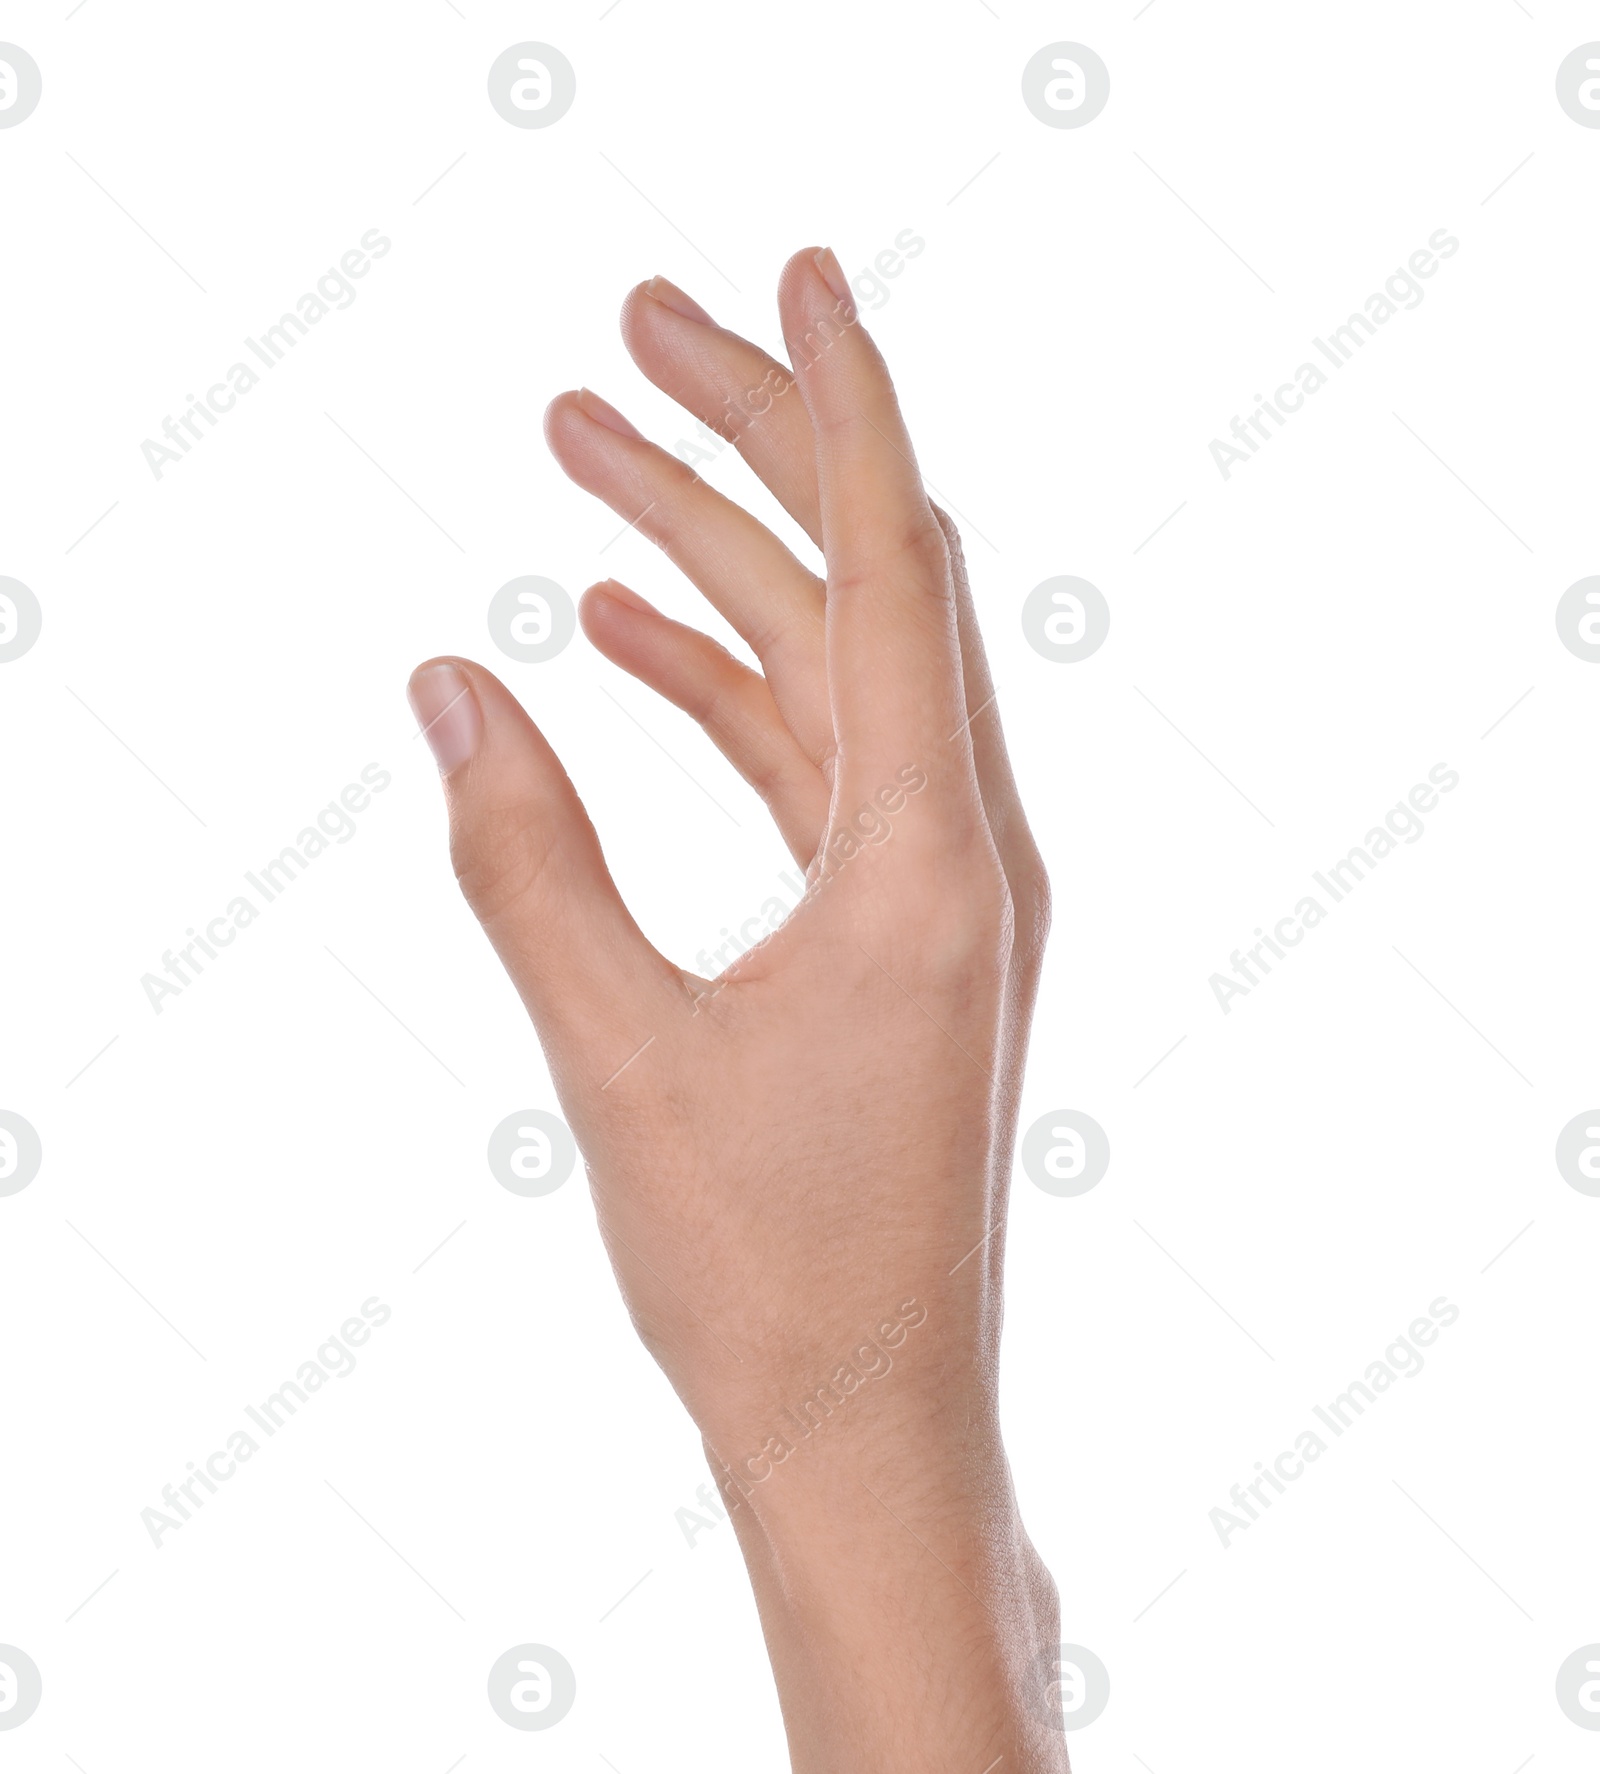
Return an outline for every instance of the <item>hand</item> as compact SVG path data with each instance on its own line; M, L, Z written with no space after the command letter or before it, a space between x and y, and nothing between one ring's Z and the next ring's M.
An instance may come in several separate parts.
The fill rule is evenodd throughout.
M1022 1066L1048 918L1048 885L1009 768L955 528L928 501L888 375L831 253L801 252L783 270L778 300L791 364L782 366L659 278L629 295L623 334L643 373L736 447L824 555L826 582L757 521L587 391L558 397L546 416L548 444L569 476L658 543L752 648L760 674L612 580L589 589L581 605L585 633L604 655L694 717L761 797L807 876L808 894L779 930L712 980L679 970L653 948L622 903L578 798L547 742L502 684L476 664L436 659L414 673L410 695L445 778L455 872L535 1022L563 1108L585 1156L600 1228L634 1323L701 1430L756 1586L797 1770L1065 1769L1063 1741L1047 1720L1040 1661L1057 1643L1054 1589L1018 1522L995 1413L1005 1206Z

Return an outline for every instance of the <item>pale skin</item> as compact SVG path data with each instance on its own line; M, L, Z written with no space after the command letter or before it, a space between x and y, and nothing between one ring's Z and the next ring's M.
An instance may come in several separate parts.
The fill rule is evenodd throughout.
M584 595L582 627L599 652L695 718L765 802L813 889L778 932L711 982L674 966L650 944L619 897L581 803L549 744L506 688L478 664L443 658L417 668L409 693L445 780L453 866L535 1024L563 1109L584 1154L601 1231L633 1322L695 1421L750 1570L797 1774L1065 1774L1064 1738L1049 1716L1046 1664L1060 1641L1055 1587L1020 1523L996 1413L1004 1222L1022 1066L1050 913L1047 879L1016 794L955 529L928 500L884 362L859 321L834 254L806 249L784 267L778 298L787 364L724 328L664 278L635 288L622 311L623 337L643 374L738 450L818 549L815 567L587 390L557 397L545 418L548 444L567 475L656 542L753 650L760 672L611 580Z

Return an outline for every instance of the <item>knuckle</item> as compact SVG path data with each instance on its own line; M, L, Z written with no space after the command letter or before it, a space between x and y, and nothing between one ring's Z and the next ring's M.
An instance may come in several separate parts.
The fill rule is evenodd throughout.
M827 590L834 596L865 590L886 580L912 578L944 598L950 591L951 553L945 534L928 507L904 527L850 557L837 569L830 567Z
M825 627L821 612L825 594L822 582L808 575L815 597L817 612L783 607L775 601L771 609L762 608L752 613L747 629L740 630L760 661L769 679L786 674L794 678L804 673L816 673L824 669Z
M932 505L932 510L945 540L951 574L959 585L967 582L967 568L963 542L958 528L953 519L940 506Z
M740 731L736 693L724 680L694 687L685 702L685 710L720 748L725 749Z
M1041 954L1047 943L1053 916L1053 898L1050 880L1041 855L1030 839L1027 846L1027 855L1013 884L1012 895L1015 909L1017 941L1025 953Z
M919 869L908 886L908 924L928 984L949 983L992 972L1003 964L1013 945L1017 913L1007 878L992 848L966 844L952 847L940 866Z
M770 805L784 796L793 786L793 772L790 764L777 750L766 747L751 747L742 754L741 767L745 779L761 798Z
M661 492L682 499L691 499L707 485L696 468L681 458L663 451L656 463Z
M482 923L491 924L532 894L551 863L552 845L520 808L495 808L476 816L470 825L452 826L451 863L464 896Z
M714 739L737 730L745 708L745 669L719 644L706 637L704 646L696 644L698 671L684 690L681 705Z
M662 452L650 465L650 473L640 482L637 496L643 501L643 509L632 516L621 506L614 507L641 535L670 554L694 533L706 489L704 481L691 466L678 458Z
M930 502L930 508L944 538L946 545L953 560L959 559L964 551L959 528L947 512L941 507Z
M758 680L728 654L723 654L723 669L705 686L692 713L703 729L756 792L769 803L791 785L793 776L792 762L774 742L761 717L765 689Z

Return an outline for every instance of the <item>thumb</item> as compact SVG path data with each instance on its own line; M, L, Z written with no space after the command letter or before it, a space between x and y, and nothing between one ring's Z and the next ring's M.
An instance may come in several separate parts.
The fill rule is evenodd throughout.
M553 750L512 694L490 672L466 660L442 657L418 666L408 685L408 698L441 772L449 811L451 856L457 879L533 1018L560 1081L598 1089L687 994L680 975L645 938L621 900L581 801Z

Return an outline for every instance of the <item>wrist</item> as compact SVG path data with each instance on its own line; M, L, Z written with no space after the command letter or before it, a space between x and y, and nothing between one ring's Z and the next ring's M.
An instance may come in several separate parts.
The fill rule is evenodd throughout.
M917 1571L940 1594L940 1608L953 1613L972 1611L994 1618L1020 1596L1032 1602L1032 1583L1019 1592L1018 1583L1035 1557L1016 1506L1008 1465L998 1435L986 1430L936 1444L924 1438L855 1441L828 1449L804 1444L761 1485L733 1486L726 1473L718 1474L732 1519L759 1537L767 1557L782 1575L787 1602L796 1609L828 1608L850 1591L874 1592Z
M1000 1439L986 1430L953 1444L866 1439L798 1452L763 1482L724 1494L749 1567L789 1724L795 1774L826 1774L869 1765L884 1771L970 1763L975 1774L1003 1756L1003 1768L1054 1774L1066 1766L1064 1743L1047 1707L1045 1660L1060 1642L1056 1590L1020 1522Z

